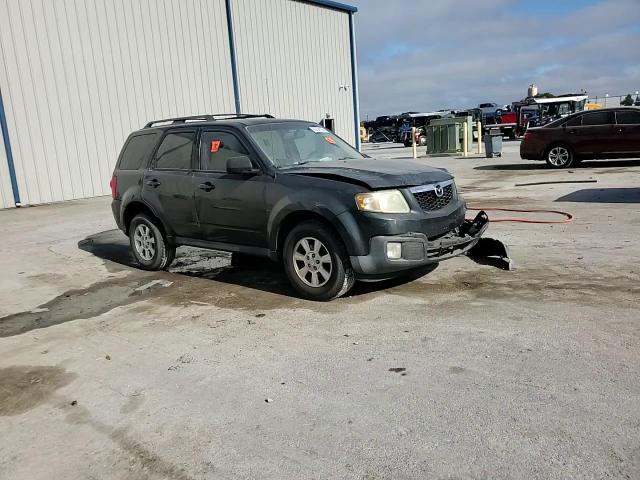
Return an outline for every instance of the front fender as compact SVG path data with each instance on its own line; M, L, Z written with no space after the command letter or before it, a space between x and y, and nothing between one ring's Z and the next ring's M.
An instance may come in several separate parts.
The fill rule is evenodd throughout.
M302 200L294 201L288 197L282 199L275 205L270 214L267 225L269 244L270 249L274 252L279 250L278 240L280 229L291 215L302 216L309 213L322 218L335 228L340 236L349 255L362 255L362 243L358 226L344 205L338 202L306 201Z

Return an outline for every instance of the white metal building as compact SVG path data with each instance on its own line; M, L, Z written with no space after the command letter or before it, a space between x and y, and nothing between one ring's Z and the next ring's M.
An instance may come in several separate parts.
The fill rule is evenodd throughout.
M297 118L318 122L328 115L334 119L336 133L358 147L359 120L353 18L356 8L325 0L0 0L0 124L3 139L0 143L0 208L91 197L109 194L109 181L117 155L128 134L153 119L209 113L247 112L270 113L278 117Z

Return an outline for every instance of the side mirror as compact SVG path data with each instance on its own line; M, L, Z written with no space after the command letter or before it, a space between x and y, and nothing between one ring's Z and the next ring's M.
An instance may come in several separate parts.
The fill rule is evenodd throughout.
M247 156L238 156L229 158L226 165L227 173L232 174L256 174L259 170L255 169L249 157Z

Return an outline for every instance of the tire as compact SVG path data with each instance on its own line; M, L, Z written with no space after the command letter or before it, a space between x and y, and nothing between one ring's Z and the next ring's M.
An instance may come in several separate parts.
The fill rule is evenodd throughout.
M425 136L420 136L419 139L418 145L421 146L426 146L427 144L427 137Z
M129 236L132 253L142 269L147 270L163 270L169 267L175 257L175 247L168 244L164 235L152 218L144 214L137 214L130 223L129 232Z
M346 294L353 286L355 282L355 275L351 266L344 246L335 233L324 223L315 220L301 223L293 228L285 240L283 251L283 261L285 272L292 286L305 298L317 301L328 301Z
M556 144L547 149L545 156L545 160L548 166L555 169L567 168L573 165L574 161L574 155L571 148L563 144Z

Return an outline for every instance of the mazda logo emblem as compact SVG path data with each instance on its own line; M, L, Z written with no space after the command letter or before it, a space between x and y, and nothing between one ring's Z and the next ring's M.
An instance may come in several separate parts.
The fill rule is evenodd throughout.
M442 197L444 192L443 188L440 184L436 185L434 191L436 196L438 197Z

